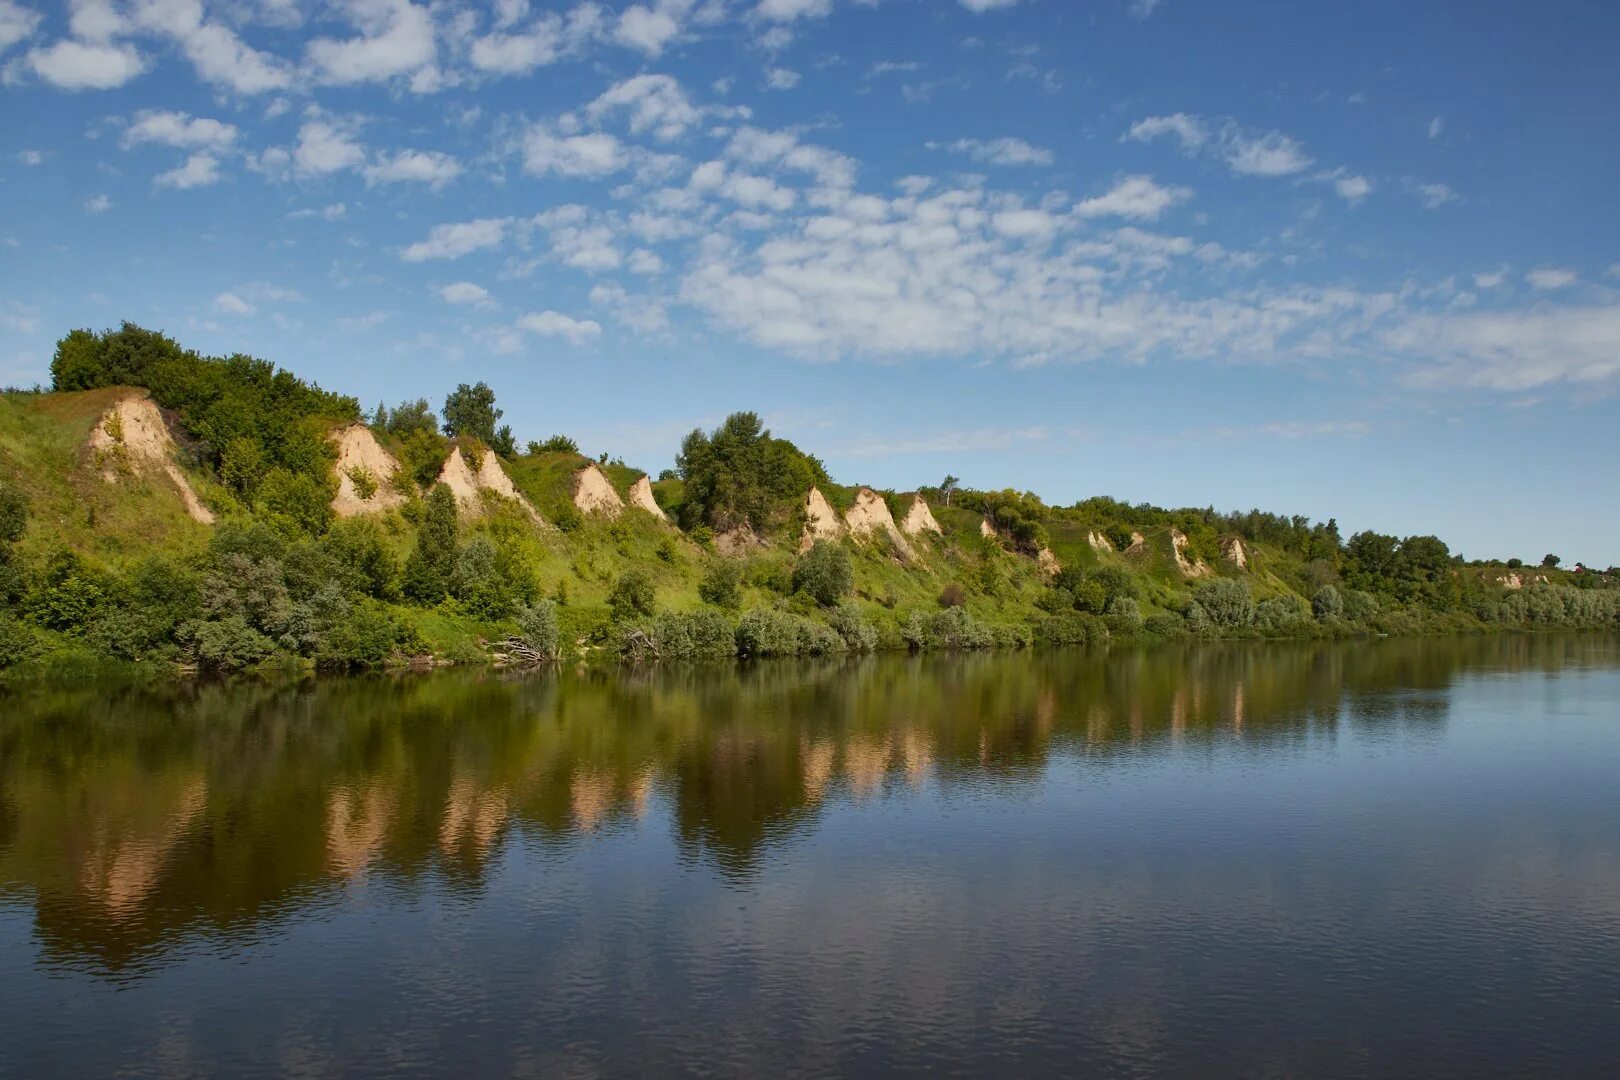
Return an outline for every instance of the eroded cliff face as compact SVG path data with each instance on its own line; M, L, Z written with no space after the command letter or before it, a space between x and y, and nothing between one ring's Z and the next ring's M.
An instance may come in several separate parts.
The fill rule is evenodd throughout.
M624 503L609 479L597 464L591 462L575 475L573 499L576 507L586 516L616 517L624 510Z
M385 511L403 504L404 497L395 486L400 467L396 459L383 448L369 428L362 424L352 424L332 434L332 441L337 451L336 473L339 487L331 505L338 517L349 517ZM369 484L369 495L361 489ZM356 484L356 477L361 478L362 484Z
M160 410L147 394L139 393L120 398L103 416L88 440L92 463L109 483L121 483L127 477L149 478L161 475L176 489L189 516L199 523L214 524L214 514L203 505L175 460L177 445Z

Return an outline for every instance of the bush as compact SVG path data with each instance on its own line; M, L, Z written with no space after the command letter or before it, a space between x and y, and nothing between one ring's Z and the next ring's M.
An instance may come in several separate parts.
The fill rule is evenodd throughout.
M1371 594L1359 589L1349 589L1344 592L1344 617L1351 622L1368 623L1376 617L1379 611L1378 600Z
M232 615L220 620L191 622L182 628L182 640L187 644L200 667L212 670L238 670L262 662L275 652L275 644L270 638L255 628L241 615Z
M318 664L324 667L351 668L373 668L383 666L396 655L420 651L423 645L413 630L404 626L384 608L373 604L354 605L343 618L335 619L320 639L315 654Z
M903 640L914 651L985 649L996 645L996 635L994 630L973 618L964 608L958 607L931 613L914 612L902 629Z
M806 593L824 607L835 606L853 591L854 581L853 566L848 552L841 545L823 540L815 543L799 560L793 571L792 584L794 591Z
M26 494L0 479L0 545L8 545L20 540L26 529L29 513L29 501Z
M550 437L542 442L531 441L526 445L529 455L556 453L579 454L579 448L577 442L568 436L558 434Z
M638 616L652 616L656 609L655 587L649 576L642 571L633 569L623 574L614 585L609 595L608 602L616 621L627 621Z
M456 566L458 525L456 498L447 486L439 484L431 490L425 502L423 520L413 549L405 564L403 575L403 590L406 596L424 606L432 606L441 602L448 593Z
M1329 584L1318 589L1312 597L1311 604L1312 613L1319 620L1326 620L1344 617L1345 605L1343 594L1337 586Z
M560 645L561 639L556 605L551 601L543 600L523 608L517 615L518 636L528 647L546 659L559 659L561 655Z
M1051 616L1041 621L1035 629L1035 638L1043 644L1053 646L1070 646L1100 643L1108 637L1105 626L1094 615L1072 612Z
M108 582L88 567L77 554L66 549L59 549L50 555L43 575L28 597L28 614L32 621L43 627L71 634L81 634L98 615L103 604L108 598Z
M38 650L36 631L4 610L0 610L0 669L7 668L31 658Z
M658 616L645 632L663 660L703 660L728 659L736 656L738 648L736 628L730 618L720 611L703 609L686 613L666 613ZM632 645L628 633L625 642L627 649Z
M943 608L953 608L965 606L967 599L966 594L959 585L953 582L946 585L939 595L938 600L939 606Z
M279 522L284 529L316 536L324 534L332 521L333 514L330 504L332 493L330 486L305 473L296 473L280 467L270 470L258 484L256 502L259 510Z
M502 619L510 616L523 605L533 601L537 593L537 585L527 567L519 564L511 552L500 549L486 536L479 535L474 537L459 553L451 581L450 592L472 613L487 619Z
M878 634L875 628L865 620L857 606L851 603L847 603L840 606L831 613L829 621L831 627L843 640L847 649L852 652L863 653L875 651L878 643Z
M739 604L741 595L742 567L729 559L712 563L698 587L699 596L706 602L722 608L735 609Z
M1246 628L1253 623L1255 612L1254 603L1248 586L1245 582L1230 578L1224 578L1205 583L1195 591L1195 601L1207 616L1210 623L1218 629L1226 630Z
M1187 637L1188 631L1184 620L1173 614L1161 613L1150 616L1143 622L1142 629L1144 633L1166 640L1178 640Z
M1120 594L1112 597L1107 604L1106 615L1115 620L1124 628L1139 629L1143 623L1143 619L1138 602L1131 596Z
M768 609L752 609L744 614L738 624L735 636L737 654L746 657L765 657L821 655L844 651L845 646L842 638L830 628L813 620L787 612Z
M1254 624L1265 633L1284 634L1296 631L1312 620L1312 609L1302 598L1290 593L1270 597L1260 603L1255 609Z

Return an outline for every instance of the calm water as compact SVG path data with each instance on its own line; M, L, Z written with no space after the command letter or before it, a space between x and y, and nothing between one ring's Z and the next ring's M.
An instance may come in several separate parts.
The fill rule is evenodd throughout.
M660 671L637 675L482 673L157 689L96 685L0 697L0 1075L126 1074L815 1075L945 1071L963 1074L1615 1074L1620 1067L1620 641L1577 637L1515 638L879 660Z

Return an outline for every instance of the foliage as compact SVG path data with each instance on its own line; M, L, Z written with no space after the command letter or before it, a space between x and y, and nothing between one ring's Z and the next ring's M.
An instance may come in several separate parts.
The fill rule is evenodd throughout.
M741 597L742 567L734 561L722 559L711 563L698 587L699 596L707 603L723 608L734 609L739 605Z
M649 627L640 631L653 643L659 657L666 660L703 660L728 659L736 656L738 649L735 624L725 613L712 609L702 609L692 612L659 614ZM633 629L626 632L620 649L628 655L633 648Z
M877 630L866 620L857 606L851 603L841 605L829 614L829 624L834 632L843 640L848 651L856 653L872 652L877 648L879 637Z
M450 581L450 592L468 612L485 619L507 618L535 600L539 591L532 574L509 547L498 547L488 536L479 535L472 538L458 553Z
M737 652L742 657L771 657L821 655L843 652L846 648L844 639L828 626L803 616L775 609L752 609L744 614L739 622L735 636Z
M639 616L652 616L656 609L655 587L651 579L644 571L634 568L621 575L615 583L608 597L608 603L616 621L626 621Z
M555 659L560 657L560 634L556 603L548 600L542 600L522 608L517 617L518 636L529 648L546 658Z
M837 543L819 540L799 559L793 571L792 584L793 591L806 593L824 607L833 607L854 590L854 572L849 552Z
M531 441L527 444L527 452L531 455L536 455L554 453L579 454L579 447L575 440L565 435L556 434L541 442Z
M1255 607L1249 587L1245 581L1229 578L1222 578L1202 584L1194 593L1195 603L1213 626L1220 629L1230 630L1248 627L1254 621Z
M442 601L448 593L456 566L458 529L456 500L449 488L441 483L432 489L425 501L425 510L414 548L405 563L402 587L406 596L421 605L432 606Z
M452 438L470 437L492 445L496 439L496 424L504 413L494 405L496 400L493 390L485 383L481 381L471 385L463 383L448 395L444 404L442 425L444 433Z
M902 638L910 649L917 651L986 649L996 646L996 636L993 629L975 619L965 608L958 607L932 612L914 612L902 629Z
M1345 610L1344 596L1337 586L1329 584L1323 586L1314 593L1311 600L1311 606L1314 616L1321 621L1343 617Z
M1311 605L1296 595L1290 593L1273 596L1261 601L1254 609L1253 622L1261 631L1272 634L1284 634L1294 632L1311 620L1313 613Z
M743 524L762 532L812 486L831 483L821 462L785 440L774 438L754 412L734 413L710 434L696 429L684 439L675 463L686 490L680 510L682 525L688 529L705 526L721 532Z

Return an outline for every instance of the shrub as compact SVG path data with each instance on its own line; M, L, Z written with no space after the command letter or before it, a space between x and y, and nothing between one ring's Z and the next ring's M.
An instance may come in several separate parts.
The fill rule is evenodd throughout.
M826 541L817 541L799 560L793 571L792 584L794 591L806 593L824 607L833 607L853 591L854 581L853 566L848 552L840 545Z
M712 563L698 587L699 596L707 603L724 608L735 609L740 601L742 576L742 568L736 563L728 559Z
M1125 595L1116 595L1109 600L1105 614L1117 621L1123 627L1135 629L1141 627L1143 620L1138 602L1133 597Z
M241 615L233 615L219 620L189 622L182 630L182 640L188 645L199 666L213 670L238 670L266 660L275 650L274 642L254 627Z
M1071 646L1098 643L1107 638L1106 630L1095 616L1074 612L1052 615L1041 621L1035 629L1036 638L1043 644L1053 646Z
M1312 609L1302 598L1290 593L1270 597L1260 603L1255 609L1254 624L1264 632L1278 634L1294 632L1312 619Z
M332 494L328 486L310 475L278 467L270 470L258 484L256 502L260 511L279 521L283 529L317 536L325 533L331 522L333 514L330 505Z
M1188 633L1186 623L1177 615L1166 613L1160 613L1150 616L1144 620L1142 627L1144 633L1167 640L1178 640L1186 637Z
M40 580L28 597L28 615L37 625L71 634L81 634L96 617L107 598L108 583L85 564L77 554L67 549L59 549L51 554Z
M957 607L931 613L914 612L902 629L902 636L908 646L915 651L984 649L993 647L996 643L995 631L972 617L965 608Z
M666 613L658 616L645 632L663 660L701 660L728 659L736 656L738 647L735 625L727 615L711 608L685 613ZM628 633L625 642L627 647L632 644Z
M745 657L759 657L821 655L840 652L845 648L843 639L828 626L789 612L768 609L752 609L744 614L738 624L735 637L738 654Z
M434 487L425 501L423 520L413 549L405 564L403 576L403 589L406 596L424 606L437 605L448 594L457 559L457 510L455 497L447 486L441 484Z
M1344 596L1337 586L1329 584L1323 586L1314 593L1311 602L1312 613L1319 620L1327 620L1343 617L1345 609Z
M517 615L518 636L528 647L546 659L557 659L561 657L560 645L561 639L556 605L550 601L540 601L522 609Z
M946 585L939 595L938 600L939 606L943 608L953 608L965 606L967 599L966 594L958 584L953 582Z
M370 501L377 493L379 489L379 484L375 474L363 466L351 466L347 471L347 475L350 480L356 495L362 501Z
M1378 601L1372 594L1358 589L1349 589L1344 592L1344 617L1351 622L1368 623L1377 616L1379 609Z
M412 629L404 626L384 608L373 604L359 604L349 609L344 617L333 620L321 638L315 651L318 664L324 667L353 668L372 668L382 666L399 653L420 651L422 644Z
M113 585L111 599L89 630L88 636L99 652L124 659L137 660L160 656L173 651L177 628L198 609L199 599L197 575L186 567L158 555L141 562L130 574Z
M579 448L576 441L566 435L556 434L541 442L531 441L527 444L528 454L535 455L553 453L579 454Z
M1254 620L1255 608L1248 585L1242 581L1230 578L1221 578L1204 584L1195 591L1195 602L1201 607L1215 627L1224 630L1247 628Z
M0 669L10 667L31 658L38 650L36 634L33 629L4 610L0 608Z
M642 571L633 569L623 574L614 585L609 595L608 602L616 621L626 621L639 616L652 616L656 609L655 587L650 577Z
M1093 577L1079 583L1073 590L1075 610L1099 615L1106 610L1108 599L1107 587L1101 582Z
M399 596L401 568L399 561L388 544L381 528L374 519L362 517L336 521L323 541L324 548L357 590L379 600L393 600Z
M876 649L878 642L878 634L875 628L865 620L858 607L851 603L846 603L835 609L829 617L829 623L834 632L841 637L848 651L860 653L872 652Z

